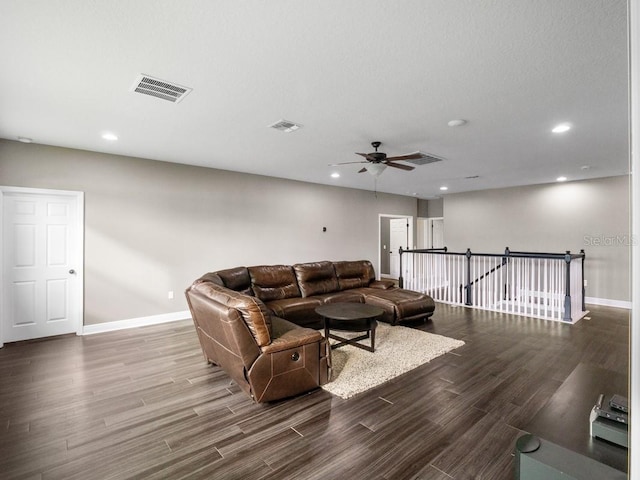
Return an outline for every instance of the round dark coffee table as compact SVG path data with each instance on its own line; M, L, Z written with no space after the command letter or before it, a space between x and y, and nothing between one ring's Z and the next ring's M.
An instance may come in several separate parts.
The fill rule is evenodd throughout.
M324 304L314 310L324 318L325 337L340 341L330 347L336 348L348 344L374 353L375 343L375 331L377 324L377 318L383 315L384 311L380 308L375 306L359 303L341 303ZM364 334L353 338L345 338L332 333L331 330L354 332L365 332ZM370 338L370 346L358 342Z

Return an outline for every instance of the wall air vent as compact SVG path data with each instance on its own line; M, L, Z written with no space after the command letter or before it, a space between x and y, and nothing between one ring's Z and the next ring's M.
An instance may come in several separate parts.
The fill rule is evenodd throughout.
M137 78L130 90L139 93L152 96L175 103L179 102L188 94L192 91L192 88L186 87L152 77L147 75L141 74Z
M297 130L303 126L287 120L281 119L268 127L285 132L289 133Z
M414 152L421 155L421 157L417 159L405 160L406 162L411 163L417 165L423 165L443 161L444 159L440 157L422 152Z

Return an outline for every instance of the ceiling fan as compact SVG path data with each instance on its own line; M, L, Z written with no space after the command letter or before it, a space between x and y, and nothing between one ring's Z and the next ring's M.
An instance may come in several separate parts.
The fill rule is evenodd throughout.
M380 175L384 169L388 166L408 171L414 170L415 167L394 162L405 160L406 161L422 159L428 156L423 153L419 152L399 156L387 157L387 154L382 152L378 152L378 148L381 146L381 142L377 141L370 143L376 151L369 153L355 153L365 158L365 161L351 162L346 162L329 165L332 166L361 163L369 164L357 172L359 173L368 172L376 177Z

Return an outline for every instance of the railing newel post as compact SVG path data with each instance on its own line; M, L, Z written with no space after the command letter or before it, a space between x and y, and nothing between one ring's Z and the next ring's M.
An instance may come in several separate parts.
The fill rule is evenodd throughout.
M472 305L471 276L471 270L470 266L472 253L469 247L465 254L467 260L466 263L466 294L465 305L470 306Z
M402 261L403 249L401 245L399 248L399 278L398 280L399 288L403 288L404 284L403 276L402 271L403 271L402 266Z
M585 288L584 264L585 262L585 250L581 249L580 254L581 252L581 265L582 287L581 285L582 300L581 304L582 312L586 312L585 297L586 293Z
M507 247L505 247L505 251L503 259L503 265L509 265L510 261L509 256L510 258L511 251L510 253L510 249L507 245ZM505 275L504 292L504 296L503 301L507 302L508 296L507 297L508 289L508 269L507 271L507 275Z
M566 251L564 258L566 266L565 294L564 305L564 310L562 320L565 321L570 322L572 321L571 302L571 293L570 286L571 288L570 273L571 255L570 251Z

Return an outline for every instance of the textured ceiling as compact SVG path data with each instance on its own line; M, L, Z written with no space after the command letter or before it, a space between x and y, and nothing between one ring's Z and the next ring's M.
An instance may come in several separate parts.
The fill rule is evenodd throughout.
M446 184L451 192L550 182L562 174L570 180L628 174L628 91L627 4L620 0L386 0L263 1L157 0L0 0L0 137L14 140L23 135L39 143L245 172L304 181L373 190L374 177L357 173L362 165L327 166L331 163L361 160L353 152L371 152L370 141L383 141L381 150L391 155L420 151L444 157L446 161L417 167L412 173L388 168L377 180L377 191L431 198L441 194L439 187ZM194 89L182 102L175 104L129 91L141 72ZM297 132L283 133L266 127L282 118L304 125ZM570 122L574 128L561 136L549 131L558 122ZM119 135L118 142L106 142L100 135L107 130ZM469 121L464 127L451 128L446 122L460 118ZM338 180L329 176L339 170Z

